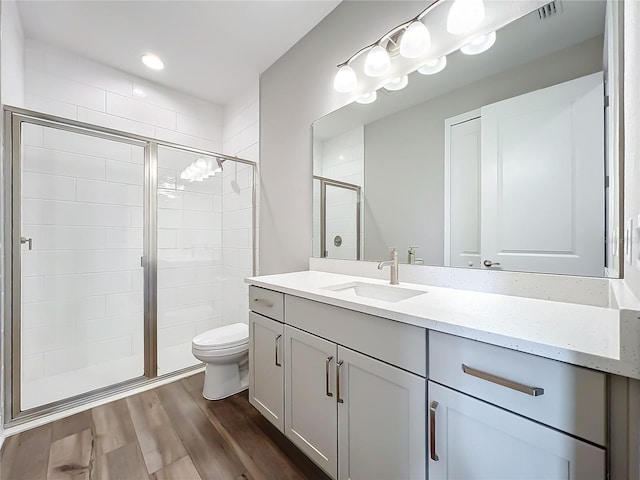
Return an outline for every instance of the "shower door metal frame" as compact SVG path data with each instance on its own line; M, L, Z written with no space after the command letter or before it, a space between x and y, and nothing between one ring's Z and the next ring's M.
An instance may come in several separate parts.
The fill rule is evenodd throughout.
M327 258L328 252L326 248L327 244L326 240L326 187L329 186L355 191L357 197L356 206L356 260L361 260L361 186L324 177L314 175L313 179L320 181L320 250L320 258Z
M5 295L4 316L4 363L5 367L4 426L12 426L104 398L130 389L155 383L159 380L202 369L200 364L157 377L157 222L158 146L169 147L192 153L215 157L252 166L252 272L255 276L257 271L256 225L256 195L257 163L248 160L142 136L15 107L5 105L3 109L4 121L4 248L4 291ZM22 231L21 216L21 127L23 123L32 124L142 147L144 151L144 229L142 266L144 270L144 372L142 376L27 410L20 411L21 391L21 246L20 239Z

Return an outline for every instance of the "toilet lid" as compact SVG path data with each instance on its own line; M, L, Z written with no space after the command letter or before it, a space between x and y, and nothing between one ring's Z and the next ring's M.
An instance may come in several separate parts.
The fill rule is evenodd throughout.
M196 336L193 340L193 346L198 348L219 349L228 348L248 343L248 338L249 334L248 325L243 323L233 324L213 329Z

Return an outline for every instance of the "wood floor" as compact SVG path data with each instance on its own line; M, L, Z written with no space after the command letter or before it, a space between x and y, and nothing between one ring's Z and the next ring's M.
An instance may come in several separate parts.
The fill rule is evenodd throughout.
M202 398L203 373L194 376L51 423L7 438L0 457L0 479L5 480L206 480L211 479L220 480L327 479L323 472L302 454L274 427L248 403L246 392L215 403Z

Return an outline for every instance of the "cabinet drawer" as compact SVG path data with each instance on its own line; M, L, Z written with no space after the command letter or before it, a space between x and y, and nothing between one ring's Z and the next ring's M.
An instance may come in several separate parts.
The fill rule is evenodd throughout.
M520 352L438 332L429 332L429 379L553 427L601 445L605 445L606 435L606 377L604 373Z
M606 478L606 450L571 436L429 381L429 408L428 450L429 480L475 480L498 479L521 480L602 480Z
M280 322L284 322L284 295L281 293L254 286L249 286L249 305L251 310L278 321Z
M318 302L286 295L286 323L313 334L421 376L426 378L426 332L423 328Z

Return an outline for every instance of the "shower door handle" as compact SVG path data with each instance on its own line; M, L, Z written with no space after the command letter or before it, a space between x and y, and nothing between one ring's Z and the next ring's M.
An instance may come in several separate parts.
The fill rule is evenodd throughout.
M33 240L32 238L22 237L20 239L20 243L23 244L28 243L28 250L33 250Z

